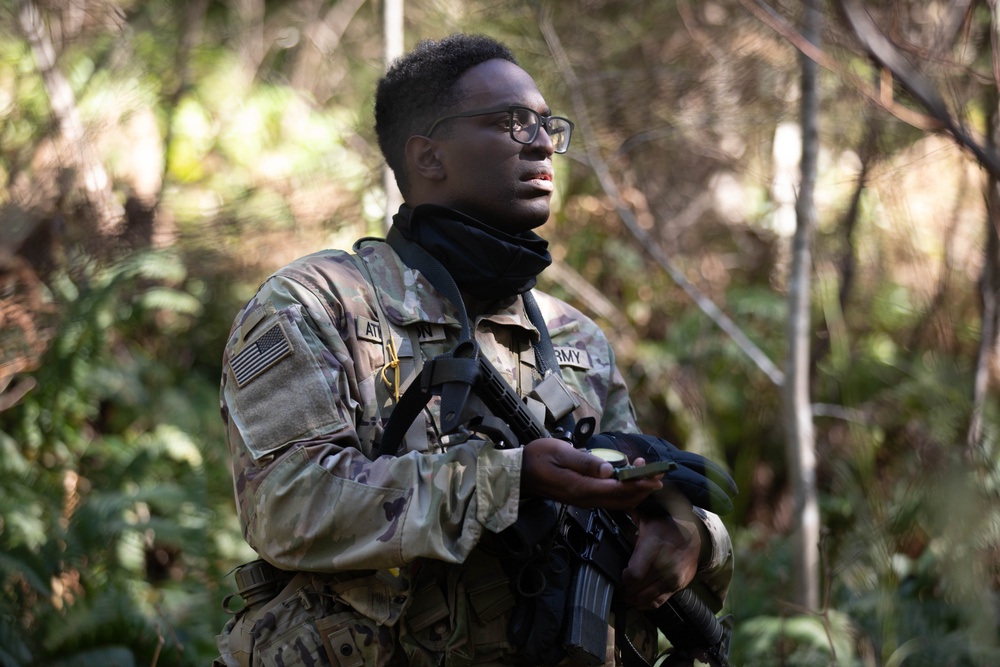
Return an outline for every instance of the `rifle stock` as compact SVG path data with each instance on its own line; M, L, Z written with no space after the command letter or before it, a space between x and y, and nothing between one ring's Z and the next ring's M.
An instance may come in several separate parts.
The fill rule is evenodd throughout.
M555 527L558 536L573 555L576 564L568 605L568 617L563 639L568 654L581 664L597 665L604 664L609 620L614 592L635 545L635 527L626 515L616 517L604 509L585 509L543 501L550 509L540 523L532 524L530 512L521 511L517 524L511 528L515 538L507 537L508 546L538 544L537 536ZM728 660L730 630L691 589L682 589L659 608L645 613L676 649L715 667L730 667ZM478 345L472 340L456 346L454 357L478 359L478 377L473 390L491 413L505 422L504 439L514 438L517 442L503 442L502 446L520 446L542 437L553 437L488 360L479 354ZM551 507L558 506L557 517L553 525Z

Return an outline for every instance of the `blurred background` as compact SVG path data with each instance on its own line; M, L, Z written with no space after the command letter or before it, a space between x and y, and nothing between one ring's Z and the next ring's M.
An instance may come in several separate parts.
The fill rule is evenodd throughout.
M546 228L555 262L539 284L599 320L612 338L644 429L725 463L741 486L735 513L726 517L736 548L737 575L724 612L734 615L733 665L1000 666L1000 525L997 181L998 30L995 0L808 0L409 0L0 0L0 665L205 665L211 662L234 566L254 557L241 539L217 401L222 351L233 316L269 273L299 255L384 232L388 190L372 127L372 92L389 55L454 31L484 32L509 44L557 113L578 123L570 153L556 158L557 196Z

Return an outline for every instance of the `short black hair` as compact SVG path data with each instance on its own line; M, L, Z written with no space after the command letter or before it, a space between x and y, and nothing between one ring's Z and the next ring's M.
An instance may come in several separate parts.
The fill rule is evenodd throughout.
M502 59L517 64L515 57L508 47L493 39L482 35L454 34L439 40L424 40L417 44L412 51L395 60L378 83L375 98L375 130L381 151L394 174L401 191L405 194L408 186L404 154L406 142L412 136L424 132L435 119L444 114L457 103L456 83L463 74L474 66L493 59Z

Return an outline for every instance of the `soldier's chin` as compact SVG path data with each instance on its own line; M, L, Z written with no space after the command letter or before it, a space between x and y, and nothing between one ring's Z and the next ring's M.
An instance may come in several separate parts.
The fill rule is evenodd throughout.
M525 231L537 228L545 224L549 218L550 214L550 206L547 196L542 202L542 197L524 204L515 214L511 216L510 227L516 231Z

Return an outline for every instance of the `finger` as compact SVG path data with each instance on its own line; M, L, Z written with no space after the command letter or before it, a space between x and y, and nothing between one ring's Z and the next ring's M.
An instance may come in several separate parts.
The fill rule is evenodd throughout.
M588 477L595 477L601 479L608 479L612 476L614 469L611 463L584 450L571 449L566 451L566 458L564 462L566 467Z
M632 587L634 592L636 587L648 585L645 580L653 568L655 560L658 543L647 539L638 539L634 550L622 575L622 585Z
M664 604L673 596L674 592L661 592L650 598L643 597L634 605L641 610L650 610L657 609Z
M663 488L663 483L659 478L640 478L617 483L610 490L614 499L618 501L620 509L631 509L654 494L660 492Z
M662 491L663 487L663 482L656 478L639 478L631 480L621 481L615 479L607 480L607 484L604 488L609 496L624 499L646 499L649 495Z
M637 458L628 465L633 468L641 468L647 465L646 459L642 457ZM660 473L649 477L641 478L630 478L626 481L632 481L636 479L663 479L664 473Z
M607 478L613 474L613 468L610 463L585 451L574 448L572 444L558 439L550 438L540 438L525 445L525 461L530 465L549 470L549 475L559 474L559 471L570 471L574 473L590 477Z
M583 507L599 507L615 510L632 510L654 493L662 489L662 483L651 479L622 482L612 479L602 479L583 477L578 477L573 492L573 498L569 500L572 504Z
M621 580L622 585L625 592L630 598L634 598L647 585L644 579L649 569L649 562L637 562L638 553L633 553L628 565L622 573Z
M658 608L672 596L674 592L671 587L667 586L665 582L657 580L657 581L644 582L640 585L634 588L626 597L627 601L630 605L642 610L646 610Z
M666 600L669 596L669 591L665 591L665 584L656 566L655 554L649 548L639 548L631 557L628 565L622 575L622 585L627 601L634 606L644 609L654 608Z

